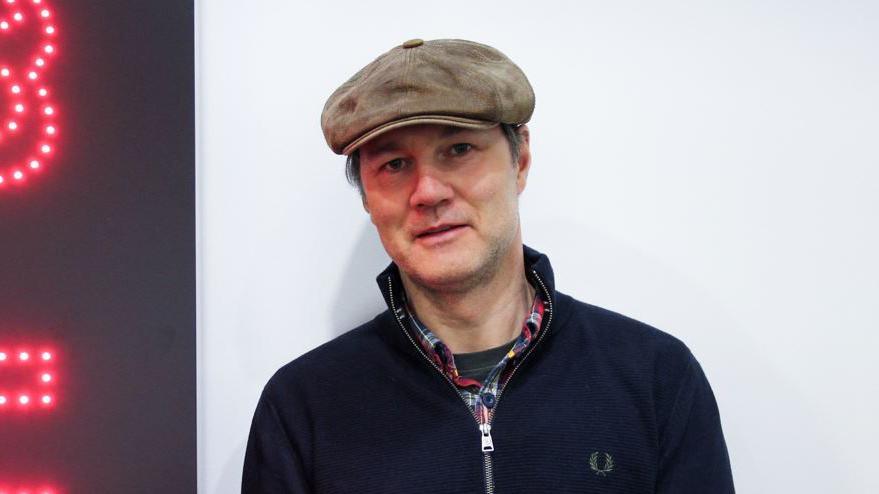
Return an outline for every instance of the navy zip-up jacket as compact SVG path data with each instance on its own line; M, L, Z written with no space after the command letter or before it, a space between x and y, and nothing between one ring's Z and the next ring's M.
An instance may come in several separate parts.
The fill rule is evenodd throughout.
M538 338L527 350L496 403L490 431L495 451L484 453L477 422L450 382L426 359L394 313L401 303L402 282L393 264L376 279L390 308L361 326L305 354L280 369L268 382L257 405L246 451L242 489L243 494L358 493L526 493L725 494L734 492L729 460L715 400L704 373L686 346L674 337L630 318L581 302L555 290L552 271L547 257L525 246L525 269L529 280L549 301Z

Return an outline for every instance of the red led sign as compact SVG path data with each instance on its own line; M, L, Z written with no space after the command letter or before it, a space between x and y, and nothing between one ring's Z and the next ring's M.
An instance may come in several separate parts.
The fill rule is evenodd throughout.
M9 44L15 47L15 55L8 59L0 59L0 150L4 151L3 159L0 163L0 190L12 185L26 182L28 177L41 171L55 154L56 140L59 130L56 120L58 109L51 99L51 91L44 81L44 74L57 54L56 38L58 29L53 18L53 13L45 0L0 0L0 46Z
M60 491L54 488L44 486L40 487L18 486L7 486L1 483L0 484L0 494L60 494Z
M5 418L23 414L27 416L44 414L55 408L57 397L56 387L62 379L58 372L58 364L59 356L53 347L45 344L12 344L0 340L0 423ZM51 483L34 483L14 482L0 473L0 494L61 494L61 490Z
M0 343L0 417L4 412L49 410L54 407L56 399L56 386L59 377L56 371L57 356L52 349L21 346L13 348L6 348Z

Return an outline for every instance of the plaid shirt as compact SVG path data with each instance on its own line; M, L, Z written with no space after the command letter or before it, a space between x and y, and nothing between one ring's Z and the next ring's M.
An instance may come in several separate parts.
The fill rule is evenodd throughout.
M514 367L509 364L521 355L534 339L540 329L545 304L538 292L535 296L530 313L525 320L520 333L511 348L489 373L483 382L460 376L456 367L452 351L418 319L408 302L404 304L406 317L417 340L427 355L457 387L459 393L482 425L488 423L490 412L495 405L498 392L506 383Z

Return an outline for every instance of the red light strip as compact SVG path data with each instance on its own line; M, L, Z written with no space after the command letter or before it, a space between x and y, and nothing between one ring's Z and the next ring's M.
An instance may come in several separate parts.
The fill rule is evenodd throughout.
M0 347L0 394L0 413L13 410L44 410L53 408L56 400L56 394L55 390L58 377L54 367L58 356L52 350L45 348L36 349L24 347L18 347L13 349ZM12 384L11 380L4 376L13 373L22 383Z
M6 9L0 15L0 40L6 35L11 35L18 29L34 28L39 32L38 41L32 53L19 65L6 60L0 60L0 91L5 91L5 97L0 101L9 102L5 110L0 107L0 146L16 140L29 122L37 126L35 141L27 154L13 163L0 163L0 190L11 184L26 182L28 176L40 172L56 151L54 141L60 131L55 119L58 112L57 106L50 99L51 92L42 81L43 75L57 53L56 38L58 29L53 20L53 14L45 0L1 0L0 4Z
M44 486L40 487L18 486L7 486L8 484L0 483L0 494L61 494L60 491L52 487L48 487Z
M0 0L0 42L26 30L36 29L38 41L27 56L18 60L0 60L0 146L16 145L16 149L28 150L23 156L6 163L0 162L0 192L9 185L25 182L29 176L41 171L54 154L59 127L56 122L58 109L51 99L51 92L42 79L57 53L56 37L57 31L52 12L44 0ZM0 417L10 412L21 411L48 410L54 408L56 397L55 389L58 378L55 365L57 357L52 349L41 347L4 347L0 344ZM25 484L0 478L0 494L62 494L59 489L46 482ZM32 137L31 142L24 140L24 135Z

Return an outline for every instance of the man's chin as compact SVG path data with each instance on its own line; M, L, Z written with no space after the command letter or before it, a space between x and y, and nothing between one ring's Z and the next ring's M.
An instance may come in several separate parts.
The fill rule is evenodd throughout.
M473 284L477 270L474 265L472 256L467 259L462 259L457 256L434 256L430 259L422 262L416 261L400 267L414 283L431 290L457 291L466 289Z
M397 263L401 270L414 282L427 288L438 288L457 284L467 279L472 273L472 268L463 256L455 255L439 255L435 253L414 253L401 263Z
M430 291L455 292L464 292L474 285L472 273L456 273L444 272L442 273L430 272L428 273L409 273L408 275L411 280L419 286Z

